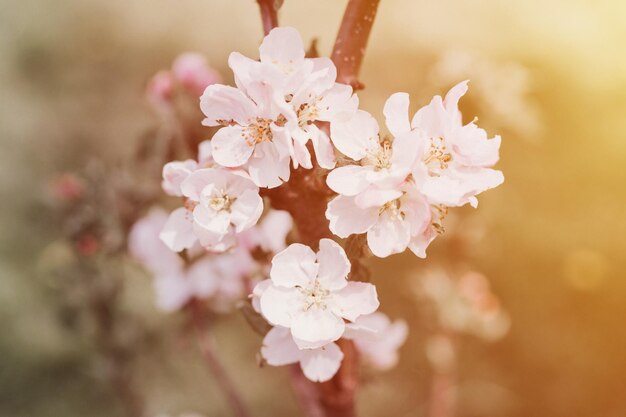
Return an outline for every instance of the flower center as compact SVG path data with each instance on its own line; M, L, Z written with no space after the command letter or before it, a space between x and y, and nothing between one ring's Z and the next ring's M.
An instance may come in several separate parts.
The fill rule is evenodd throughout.
M432 220L431 225L436 232L440 235L444 234L445 230L443 222L448 213L448 207L443 205L431 205L432 216Z
M243 130L242 136L243 136L247 144L251 147L262 142L267 141L271 141L273 138L272 132L270 126L273 120L260 118L254 118Z
M439 175L441 171L448 168L449 163L452 159L452 155L447 151L444 140L442 137L431 138L430 148L424 158L424 162L432 174Z
M313 307L324 310L327 308L326 300L330 294L329 290L323 288L317 278L312 284L305 288L300 287L299 289L304 297L304 305L303 310L306 311Z
M319 115L319 111L317 107L316 103L319 99L312 99L311 101L303 104L296 110L296 112L298 119L298 124L300 128L304 128L305 126L318 119Z
M392 217L395 217L400 219L404 219L405 215L401 210L401 203L400 199L395 199L384 204L379 210L379 216L386 212Z
M376 171L387 169L391 167L392 146L390 139L384 139L380 144L379 148L375 151L368 154L364 159L364 163L367 165L373 166Z
M208 204L210 208L217 212L230 210L231 205L235 201L230 196L222 194L222 195L215 196L209 199Z

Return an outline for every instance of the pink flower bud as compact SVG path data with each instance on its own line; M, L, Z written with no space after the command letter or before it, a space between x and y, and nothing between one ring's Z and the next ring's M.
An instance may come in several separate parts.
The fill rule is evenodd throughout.
M190 93L199 97L204 91L207 86L221 81L221 76L216 70L209 66L205 57L197 53L182 53L174 62L172 68L173 77L177 81Z
M169 101L174 96L174 81L170 72L165 70L161 70L153 76L148 85L146 94L149 100L156 105Z
M82 194L84 190L84 187L80 179L73 175L74 174L65 173L54 179L51 185L51 190L55 198L62 201L72 201L78 199Z

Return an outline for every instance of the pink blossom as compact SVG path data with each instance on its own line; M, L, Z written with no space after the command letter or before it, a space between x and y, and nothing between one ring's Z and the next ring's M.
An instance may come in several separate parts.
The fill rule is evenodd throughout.
M238 235L238 243L250 251L259 248L265 252L275 254L286 248L286 239L293 226L293 220L288 212L277 210L271 210L265 216L256 226Z
M270 273L271 283L260 295L260 309L264 317L273 325L289 328L296 344L301 349L313 349L321 347L340 338L345 330L344 319L353 321L361 315L371 313L376 310L379 304L375 287L371 283L349 282L346 278L350 270L350 264L344 251L338 244L329 239L321 239L320 249L317 254L307 246L294 243L274 257Z
M177 57L172 66L172 73L174 78L177 81L192 94L198 97L201 95L207 86L221 82L221 75L214 68L210 67L205 57L198 53L187 52L182 54Z
M161 240L172 250L177 251L191 248L198 240L203 247L218 251L222 251L235 244L235 235L254 226L263 212L263 202L255 185L241 173L222 169L206 168L197 170L187 176L180 186L182 193L187 199L184 207L174 210L170 216L160 235Z

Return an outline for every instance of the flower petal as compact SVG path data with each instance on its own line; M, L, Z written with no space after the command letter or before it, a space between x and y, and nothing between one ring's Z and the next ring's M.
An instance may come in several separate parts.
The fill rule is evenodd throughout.
M263 316L272 324L287 327L291 327L295 316L302 311L303 303L299 290L294 288L287 288L271 285L263 292L260 298L260 309Z
M302 40L297 30L290 27L278 27L271 30L269 34L264 39L259 48L260 58L263 63L271 63L280 64L289 68L294 67L304 61L305 53Z
M334 291L342 288L347 285L347 276L351 270L351 265L343 248L337 243L330 239L321 239L319 245L320 248L317 254L317 261L319 265L318 276L319 281L326 290Z
M241 125L247 125L249 120L256 116L256 108L254 103L240 90L234 87L217 84L214 84L207 87L200 99L200 108L206 117L201 123L206 126L217 126L225 122L233 121Z
M289 157L281 157L278 148L272 143L268 142L264 142L257 145L255 149L254 156L249 160L248 167L248 171L251 178L257 186L261 187L274 188L281 185L283 182L288 180L290 175L289 162Z
M167 247L176 252L193 247L197 239L193 232L193 215L185 208L181 207L173 211L159 234L159 238Z
M329 228L334 234L342 238L345 238L352 234L359 234L365 232L375 224L378 217L378 208L376 207L365 209L361 208L355 204L353 197L346 197L339 195L329 202L325 214L330 223Z
M343 320L328 309L321 309L313 307L305 311L299 310L293 317L291 324L291 332L295 342L300 349L313 349L321 347L340 338L343 333L345 328L345 324Z
M248 189L236 198L231 207L231 211L230 222L235 225L237 233L250 228L257 223L263 211L263 201L257 190Z
M294 341L288 328L277 326L271 329L265 336L263 340L263 345L261 349L261 354L268 364L274 366L281 366L299 362L302 355L302 351L300 351Z
M378 222L367 232L367 239L368 245L372 252L375 256L383 258L390 255L403 252L407 247L411 238L411 227L409 223L404 221L396 215L384 212L380 216Z
M409 109L409 96L407 93L399 92L390 96L385 103L383 111L388 129L395 138L403 134L408 133L411 129L408 113Z
M361 282L350 281L346 287L333 294L333 302L332 309L334 313L348 320L352 321L356 320L359 316L373 313L379 306L376 288L373 284Z
M310 247L298 243L294 243L273 257L270 273L272 281L275 285L286 287L305 286L312 280L316 278L319 266L316 261L316 255Z
M374 169L370 166L352 165L347 165L337 168L336 168L329 173L326 180L327 184L333 191L346 196L354 196L365 190L369 186L368 173Z
M330 343L320 348L309 350L303 350L300 365L305 376L310 380L316 382L324 382L329 380L336 374L339 369L344 356L339 347L334 343Z
M215 133L211 141L212 145L212 154L215 161L219 164L225 167L237 167L246 163L249 159L256 147L247 141L244 132L240 126L227 126L220 129Z
M378 147L378 136L379 128L375 119L367 112L360 110L354 114L354 116L346 121L337 121L331 124L331 140L340 152L352 159L357 161L365 157L370 149Z

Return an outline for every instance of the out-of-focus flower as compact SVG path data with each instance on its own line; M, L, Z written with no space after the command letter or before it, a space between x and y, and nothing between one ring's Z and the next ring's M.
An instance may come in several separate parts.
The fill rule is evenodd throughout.
M271 285L267 286L260 297L260 309L263 316L273 325L289 328L295 343L301 349L312 349L319 348L338 339L343 335L345 328L344 319L354 322L359 316L374 312L379 304L375 287L371 284L360 282L348 282L346 278L350 270L350 264L344 251L338 244L329 239L321 239L320 249L317 254L307 246L300 244L293 244L275 256L272 262L271 274Z
M76 176L69 173L65 173L55 178L50 185L50 188L54 197L62 201L73 201L81 197L84 191L84 186L82 181Z
M270 210L256 226L238 235L238 243L248 250L253 251L258 248L264 252L270 254L275 254L286 248L286 240L288 233L293 229L293 220L288 212L277 210Z
M393 323L384 313L378 312L367 315L361 316L355 320L355 322L347 325L344 337L348 339L353 339L356 347L365 360L374 367L381 370L387 370L392 368L398 363L398 349L405 343L408 333L408 326L404 320L397 320Z
M198 240L203 247L213 250L222 251L234 245L234 235L250 228L255 225L263 211L263 202L259 194L258 188L242 174L223 169L207 168L197 170L187 176L180 186L181 192L187 199L184 207L174 210L170 216L160 235L161 239L171 250L178 251L191 248Z
M337 344L332 342L314 349L299 349L292 337L289 329L284 327L276 326L271 329L264 338L261 353L266 362L270 365L275 366L281 366L295 363L299 363L304 375L310 380L316 382L323 382L330 379L335 375L339 368L344 356Z
M420 279L418 289L418 294L429 299L434 304L438 319L443 329L453 332L471 334L487 340L495 340L505 335L510 325L510 320L507 314L503 310L498 299L491 291L488 281L484 275L474 272L469 272L461 276L458 280L451 277L443 270L433 269L424 274Z
M190 52L181 54L177 57L172 66L172 74L174 79L195 96L200 97L205 89L212 84L220 83L222 80L220 74L208 64L207 58L198 53Z
M166 70L161 70L154 75L148 84L146 92L148 99L153 106L159 108L172 99L175 93L175 85L174 80L170 72Z
M241 299L245 290L243 280L248 277L257 265L246 250L235 250L225 254L204 256L187 266L177 254L173 252L158 239L159 234L168 217L162 209L152 209L149 214L134 225L129 236L129 252L154 275L157 306L164 311L175 311L187 304L192 299L210 299L213 309L219 311L228 310L236 300Z
M195 160L189 159L184 161L173 161L164 165L162 172L163 179L162 182L162 187L165 193L171 196L183 196L181 186L184 180L194 171L198 168L198 164Z
M82 235L78 240L76 244L76 248L79 254L85 256L91 256L95 254L100 248L100 244L94 236L90 234Z

